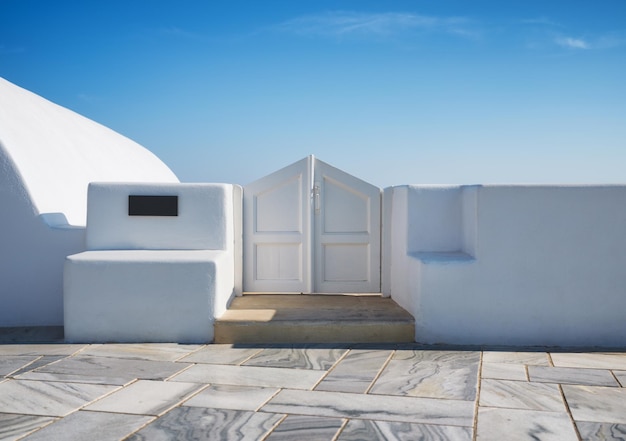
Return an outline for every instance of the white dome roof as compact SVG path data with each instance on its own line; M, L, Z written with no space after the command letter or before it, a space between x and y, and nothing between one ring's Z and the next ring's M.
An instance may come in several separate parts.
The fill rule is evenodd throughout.
M35 212L53 218L65 218L70 225L86 225L87 188L89 183L99 181L122 182L178 182L177 177L158 157L137 143L97 123L0 78L0 155L6 155L16 171L29 195Z

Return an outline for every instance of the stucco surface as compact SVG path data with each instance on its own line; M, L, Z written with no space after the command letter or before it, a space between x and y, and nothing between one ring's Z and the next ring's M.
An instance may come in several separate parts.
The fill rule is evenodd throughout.
M416 317L416 341L428 343L463 344L620 347L626 345L626 329L623 325L623 312L626 307L626 274L623 270L626 256L626 186L501 186L457 187L456 202L447 194L451 189L406 186L394 189L392 224L393 236L391 264L392 276L388 283L391 296ZM460 218L455 222L430 223L421 221L420 217L439 216L442 207ZM457 204L457 209L451 209L449 204ZM448 233L451 240L441 239Z
M204 343L213 341L213 323L216 295L220 286L218 278L231 278L229 295L233 293L232 278L232 254L224 251L206 250L121 250L117 251L90 251L68 257L65 269L64 311L65 337L68 342L158 342Z
M86 239L87 249L203 249L226 250L233 241L233 186L228 184L215 184L119 183L92 183L89 187L88 208L88 223ZM178 200L178 216L128 216L129 195L160 196L176 196Z
M66 256L84 250L88 184L92 181L142 181L179 182L173 172L151 152L133 141L99 124L0 78L0 301L0 326L61 325L63 320L62 287L63 262Z
M3 147L1 154L9 157L21 180L37 214L60 213L70 225L85 225L87 186L89 182L98 181L163 182L178 182L176 176L165 164L146 148L106 127L0 78L0 142ZM63 217L57 216L58 221L62 222Z

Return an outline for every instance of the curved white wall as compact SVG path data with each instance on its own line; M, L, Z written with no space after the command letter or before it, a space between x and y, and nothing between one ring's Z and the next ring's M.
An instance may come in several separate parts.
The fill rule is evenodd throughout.
M62 325L63 321L62 288L63 263L66 256L84 250L84 228L86 221L87 193L88 184L93 181L158 182L179 182L173 172L153 154L133 141L101 125L0 78L0 303L0 326Z
M97 123L0 78L0 142L4 147L4 154L11 158L38 214L51 213L63 213L70 225L84 226L86 222L87 187L89 182L98 181L154 182L179 182L173 172L151 152L133 141Z

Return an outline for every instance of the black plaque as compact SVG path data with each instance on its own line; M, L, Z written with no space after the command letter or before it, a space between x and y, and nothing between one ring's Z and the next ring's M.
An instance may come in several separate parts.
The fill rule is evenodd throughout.
M128 216L178 216L178 196L143 195L129 195L128 208Z

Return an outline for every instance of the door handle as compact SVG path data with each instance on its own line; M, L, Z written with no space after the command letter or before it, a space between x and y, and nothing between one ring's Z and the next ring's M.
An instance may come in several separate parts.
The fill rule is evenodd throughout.
M313 190L314 196L314 204L315 214L319 214L320 210L320 187L319 185L315 185Z

